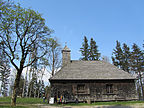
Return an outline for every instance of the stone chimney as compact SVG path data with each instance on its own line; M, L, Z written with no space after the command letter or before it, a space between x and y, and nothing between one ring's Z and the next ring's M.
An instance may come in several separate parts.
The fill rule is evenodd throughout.
M71 51L67 46L66 44L62 51L62 66L64 66L69 63L70 63L71 59L70 53Z

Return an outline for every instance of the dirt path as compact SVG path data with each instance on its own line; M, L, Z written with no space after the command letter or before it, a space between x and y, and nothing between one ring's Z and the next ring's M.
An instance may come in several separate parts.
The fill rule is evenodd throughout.
M139 104L135 104L127 106L122 106L118 105L114 106L106 105L102 106L104 105L90 106L65 106L61 107L55 106L42 106L39 108L144 108L144 103L137 103Z
M70 107L72 106L68 107L70 106L66 107L67 106L63 107L58 107L48 106L44 106L40 108L131 108L133 107L123 106L76 106L74 107L75 106Z

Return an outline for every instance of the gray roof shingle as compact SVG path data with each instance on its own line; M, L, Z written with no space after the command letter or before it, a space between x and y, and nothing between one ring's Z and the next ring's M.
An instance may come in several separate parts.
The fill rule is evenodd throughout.
M54 76L49 79L52 80L109 80L126 79L135 79L135 77L134 77L130 74L129 73L117 68L117 67L109 63L102 61L80 61L76 60L74 61L73 59L73 61L60 69L61 70L57 72Z

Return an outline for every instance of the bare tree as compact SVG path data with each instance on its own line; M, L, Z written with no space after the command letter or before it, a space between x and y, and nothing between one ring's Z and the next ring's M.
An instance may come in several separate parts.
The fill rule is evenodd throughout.
M49 72L52 76L57 72L61 65L61 55L60 57L61 52L61 48L60 44L59 44L57 39L56 38L54 39L55 38L50 38L49 41L49 53L47 53L47 55L42 58L42 63L44 66L48 66L50 68L47 70L51 70Z
M102 56L102 61L104 61L110 63L110 60L108 56Z
M49 48L50 46L49 50L50 48L49 54L49 58L48 63L49 61L49 67L51 71L51 72L52 77L55 73L55 71L56 73L59 68L60 68L61 62L60 56L61 52L61 48L60 45L56 39L50 38L49 41Z

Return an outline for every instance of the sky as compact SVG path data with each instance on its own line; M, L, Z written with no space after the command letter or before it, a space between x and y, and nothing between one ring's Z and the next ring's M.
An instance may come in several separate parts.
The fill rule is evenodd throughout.
M42 16L46 21L46 25L54 31L55 32L51 35L57 38L62 46L63 47L64 47L66 42L67 42L67 46L71 49L71 59L74 60L78 60L81 56L80 49L82 46L82 44L84 36L86 36L90 43L90 38L93 38L96 42L98 46L98 49L102 56L108 56L110 60L111 58L113 49L115 48L116 44L116 40L120 41L122 43L120 44L125 43L129 46L131 47L133 43L136 43L140 48L144 42L144 0L14 0L16 4L17 3L20 3L21 6L25 8L30 8L42 14Z

